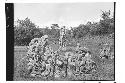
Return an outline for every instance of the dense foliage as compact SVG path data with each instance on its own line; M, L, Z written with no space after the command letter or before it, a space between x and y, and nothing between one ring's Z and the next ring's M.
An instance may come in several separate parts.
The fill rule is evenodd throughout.
M31 22L29 18L24 19L26 20L19 20L18 18L17 22L17 26L14 26L14 37L15 45L28 45L31 40L32 39L37 37L41 37L43 34L35 24Z
M18 25L15 25L14 30L15 45L28 45L28 43L32 40L30 39L37 38L38 38L44 35L48 35L51 39L53 39L57 41L59 40L60 30L59 30L60 28L58 24L52 24L52 26L51 27L47 27L41 28L37 27L34 23L31 22L29 18L24 19L26 20L17 20ZM102 13L101 18L99 22L89 22L86 24L81 24L77 27L72 27L69 31L68 29L65 36L67 40L69 40L75 38L75 39L82 38L88 35L91 36L101 36L113 34L111 35L114 36L114 18L115 17L111 16L111 12L110 11L106 12L108 11L102 11Z

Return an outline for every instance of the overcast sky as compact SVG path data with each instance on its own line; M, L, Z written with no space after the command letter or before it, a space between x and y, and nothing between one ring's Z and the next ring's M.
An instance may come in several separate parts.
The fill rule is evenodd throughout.
M35 4L31 3L27 4L28 3L15 3L14 6L14 17L15 21L18 19L25 19L26 17L30 18L32 22L33 22L37 25L41 27L45 26L49 26L54 23L56 23L60 25L61 26L65 25L66 26L78 26L80 24L84 24L88 21L90 21L94 22L99 21L101 13L102 13L101 10L106 11L111 10L111 12L114 12L114 6L112 1L112 3L110 2L102 2L104 3L100 2L102 3L33 3Z

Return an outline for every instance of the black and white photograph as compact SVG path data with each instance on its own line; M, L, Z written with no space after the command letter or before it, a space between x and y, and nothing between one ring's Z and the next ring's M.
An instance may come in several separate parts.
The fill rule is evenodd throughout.
M8 35L9 36L13 36L13 60L12 58L13 64L13 69L11 73L12 75L13 81L114 81L115 79L115 2L78 2L74 3L6 3L6 29L11 26L7 20L9 19L8 16L12 14L7 14L8 8L10 8L8 5L10 4L13 11L12 15L13 21L13 31L13 35ZM11 58L8 58L7 61ZM10 50L10 48L7 49Z

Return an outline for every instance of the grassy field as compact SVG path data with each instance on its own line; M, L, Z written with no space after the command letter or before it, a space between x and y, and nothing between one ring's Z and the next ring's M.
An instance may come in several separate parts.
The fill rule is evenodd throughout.
M108 43L108 44L113 46L114 48L114 39L111 39L105 36L106 37L101 37L101 38L97 36L96 37L90 38L87 37L79 40L81 45L89 49L92 53L92 58L95 62L96 63L98 68L97 71L98 76L97 80L114 80L114 59L103 59L99 58L99 51L101 47L102 49L103 45L103 44ZM33 78L22 74L25 72L27 71L23 71L21 70L25 70L26 66L27 68L25 58L27 53L27 49L28 50L26 46L15 46L14 49L14 80L25 80L23 81L28 80L44 80L46 79L37 78ZM53 46L54 50L57 50L58 49L58 45L56 44L52 44L52 48ZM72 43L74 45L75 45L77 41L76 40L69 42ZM71 45L67 46L67 47L71 47L69 46Z

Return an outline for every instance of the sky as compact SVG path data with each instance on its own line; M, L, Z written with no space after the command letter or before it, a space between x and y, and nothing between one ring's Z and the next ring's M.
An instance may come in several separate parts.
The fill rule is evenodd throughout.
M16 21L18 19L24 20L27 17L34 23L38 26L42 28L42 27L49 26L52 24L59 24L59 26L65 26L70 27L70 26L74 27L79 25L81 24L85 24L89 21L93 22L97 22L99 21L101 17L102 11L106 11L111 10L112 14L114 11L114 3L112 2L97 2L95 3L15 3L14 6L14 20Z

